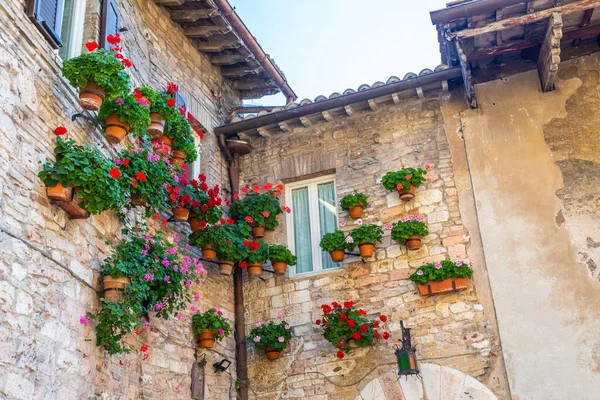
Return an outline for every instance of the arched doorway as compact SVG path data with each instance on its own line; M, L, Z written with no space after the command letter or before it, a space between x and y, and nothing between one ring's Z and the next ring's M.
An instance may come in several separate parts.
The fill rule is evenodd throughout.
M420 368L422 379L412 376L398 380L394 372L391 372L374 379L365 386L354 400L497 400L496 396L484 385L472 377L456 369L435 364L421 363Z

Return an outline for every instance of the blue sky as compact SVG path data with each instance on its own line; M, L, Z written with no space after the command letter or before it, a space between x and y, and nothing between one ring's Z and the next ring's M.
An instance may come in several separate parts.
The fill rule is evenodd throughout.
M301 99L325 95L351 88L355 89L363 83L372 84L377 81L386 81L392 74L401 78L408 72L418 72L424 68L433 68L440 63L439 49L436 31L429 18L429 11L444 8L447 0L229 0L240 16L266 52L270 54L285 74L291 86ZM280 105L286 102L281 94L247 102L252 104L271 105Z

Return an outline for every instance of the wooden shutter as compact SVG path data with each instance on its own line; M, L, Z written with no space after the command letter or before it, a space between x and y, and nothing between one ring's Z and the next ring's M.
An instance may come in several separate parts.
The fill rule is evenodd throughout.
M27 0L27 15L34 23L52 47L56 49L62 47L61 32L64 0Z
M178 85L179 90L180 91L176 92L175 98L176 102L176 107L179 108L182 106L185 106L186 110L186 114L187 114L188 108L187 101L185 97L181 92L180 86Z
M112 45L106 41L107 35L114 35L119 32L120 26L120 14L117 6L115 0L103 0L102 13L102 17L100 46L107 49L111 47Z

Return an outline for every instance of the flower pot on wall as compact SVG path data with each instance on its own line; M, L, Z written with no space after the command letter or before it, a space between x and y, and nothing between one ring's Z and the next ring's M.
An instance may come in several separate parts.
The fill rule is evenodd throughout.
M103 101L106 96L106 91L102 90L97 86L90 82L83 88L80 88L79 91L80 105L85 109L93 111L98 111Z
M105 136L108 141L113 144L117 144L121 142L127 134L130 127L123 123L116 114L112 114L106 118L105 123L106 124L105 131Z
M374 247L375 247L373 243L361 243L357 246L359 246L359 250L360 252L361 258L369 258L373 256L374 251Z
M280 350L277 350L271 347L272 346L267 346L265 349L265 353L268 359L272 361L280 358Z
M46 191L47 197L53 200L58 202L71 201L73 197L73 187L71 186L65 188L59 181L56 186L52 187L46 187Z
M219 271L221 275L225 275L229 276L232 274L233 270L234 263L230 261L220 259L219 262Z
M287 265L285 262L275 261L271 260L271 264L272 264L275 275L281 276L285 275L287 267Z
M264 237L265 233L265 227L263 226L251 225L252 227L252 234L254 238L259 239Z
M468 285L468 278L449 278L440 282L436 282L430 281L423 285L418 283L418 288L421 295L426 296L451 292L454 292L467 289Z
M258 263L254 264L250 264L247 268L248 273L249 277L253 278L260 277L262 274L262 265L261 263Z
M405 241L405 245L408 250L417 250L421 248L422 241L420 236L414 235L413 234L410 238Z
M363 206L362 205L358 205L353 208L349 210L348 211L349 214L351 218L356 219L361 218L363 210Z
M330 252L330 255L333 262L341 262L344 260L345 254L344 250L336 250Z
M169 155L171 152L172 141L168 136L164 135L163 135L156 138L151 141L155 145L156 149L156 152L165 155Z
M414 197L415 188L412 184L407 192L403 187L397 189L400 199L407 202L408 201L412 200Z
M179 208L172 210L173 212L173 219L178 222L180 222L187 221L189 217L189 210L184 208Z
M135 206L142 206L146 205L147 201L146 198L140 197L140 196L136 194L132 194L131 197L131 203Z
M60 207L69 215L70 219L84 219L89 217L90 213L79 205L80 201L76 194L81 189L77 188L74 191L74 195L72 196L72 200L58 203L59 207Z
M185 153L181 151L177 150L172 150L172 152L171 154L173 158L185 161L187 157Z
M188 222L190 225L190 227L193 233L197 231L202 230L200 222L196 217L191 216L188 218Z
M206 244L202 249L202 254L203 258L210 260L213 260L217 255L216 251L213 248L213 244Z
M120 301L123 297L123 293L125 289L131 282L129 278L124 277L120 277L104 276L103 278L104 294L104 298L110 301L115 302Z
M160 117L162 117L160 113L150 113L151 123L147 128L148 135L154 138L161 136L164 132L165 120Z
M212 348L214 347L215 339L215 332L214 332L210 330L206 329L199 335L198 343L200 348Z

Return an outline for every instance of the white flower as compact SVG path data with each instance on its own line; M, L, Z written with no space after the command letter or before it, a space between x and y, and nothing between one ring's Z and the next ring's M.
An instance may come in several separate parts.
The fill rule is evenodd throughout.
M362 219L360 218L355 221L355 225L361 226L363 223Z
M285 338L281 336L278 338L278 340L281 344L282 343L285 341Z
M349 243L354 243L354 240L352 236L348 236L345 238L345 242L351 244Z

